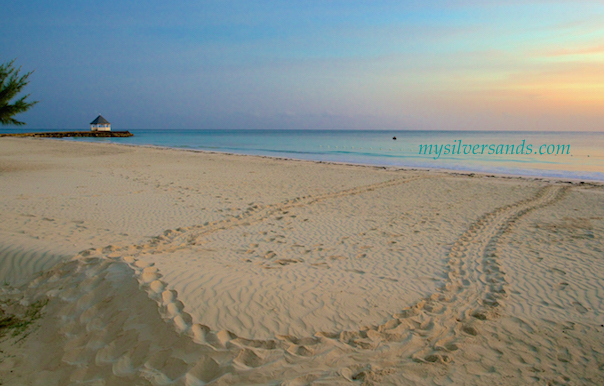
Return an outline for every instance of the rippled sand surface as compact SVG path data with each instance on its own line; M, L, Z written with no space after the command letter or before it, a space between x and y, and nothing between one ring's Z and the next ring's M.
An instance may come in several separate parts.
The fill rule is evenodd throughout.
M604 262L604 188L599 184L450 174L433 171L403 170L66 141L4 138L0 139L0 302L3 324L0 341L0 380L5 384L183 385L430 384L604 384Z

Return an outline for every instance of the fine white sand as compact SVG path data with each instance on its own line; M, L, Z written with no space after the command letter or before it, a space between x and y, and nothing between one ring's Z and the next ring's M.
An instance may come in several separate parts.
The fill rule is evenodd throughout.
M0 329L0 382L9 385L137 385L476 384L604 384L604 189L601 185L498 177L456 175L432 171L402 170L56 140L1 138L0 147L0 316L10 327Z

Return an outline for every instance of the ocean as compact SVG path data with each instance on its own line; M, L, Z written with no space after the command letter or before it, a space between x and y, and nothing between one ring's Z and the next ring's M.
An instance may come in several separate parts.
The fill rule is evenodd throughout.
M128 138L75 138L63 139L70 141L110 142L123 144L155 146L191 150L254 155L296 159L408 168L437 169L484 173L604 181L604 132L513 132L471 131L391 131L369 130L194 130L164 129L160 130L128 129L135 136ZM1 129L6 133L61 130Z

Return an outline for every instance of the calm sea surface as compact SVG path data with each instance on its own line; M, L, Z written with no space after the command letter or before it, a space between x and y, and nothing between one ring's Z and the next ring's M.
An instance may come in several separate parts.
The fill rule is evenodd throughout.
M129 129L135 136L130 138L89 138L65 139L74 141L110 142L134 145L149 145L182 149L269 156L298 159L386 166L439 169L544 177L554 177L604 181L604 133L562 132L487 132L465 131L420 131L332 130L328 131L300 130L147 130ZM16 129L2 129L1 132L59 131L55 130ZM422 145L432 145L432 149L422 148Z

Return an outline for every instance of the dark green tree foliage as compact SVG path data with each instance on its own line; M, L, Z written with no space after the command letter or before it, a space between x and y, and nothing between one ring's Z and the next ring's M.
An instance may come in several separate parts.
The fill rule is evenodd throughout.
M17 96L23 87L30 83L26 80L33 72L28 72L19 78L21 67L17 68L13 67L14 60L0 65L0 125L23 125L26 123L15 120L13 116L26 111L39 102L35 101L31 102L25 101L29 94L18 99L10 105L10 101Z

